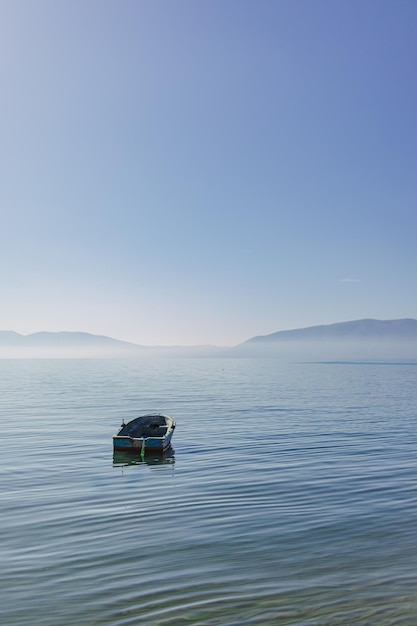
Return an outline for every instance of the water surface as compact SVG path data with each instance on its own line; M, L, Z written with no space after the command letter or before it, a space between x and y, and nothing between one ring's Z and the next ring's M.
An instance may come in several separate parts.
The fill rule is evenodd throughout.
M416 364L285 364L273 359L182 359L137 360L0 361L0 411L3 451L0 461L2 487L1 538L2 551L0 623L33 626L219 625L416 625L417 619L417 507ZM160 461L113 455L111 437L122 421L156 409L177 419L172 455Z

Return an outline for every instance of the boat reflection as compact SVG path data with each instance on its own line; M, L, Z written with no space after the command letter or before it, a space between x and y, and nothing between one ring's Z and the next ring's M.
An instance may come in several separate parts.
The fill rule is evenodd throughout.
M139 454L130 452L120 451L113 451L113 467L119 467L143 464L143 463L151 466L168 464L172 466L175 462L174 450L171 446L162 454L148 453L143 457Z

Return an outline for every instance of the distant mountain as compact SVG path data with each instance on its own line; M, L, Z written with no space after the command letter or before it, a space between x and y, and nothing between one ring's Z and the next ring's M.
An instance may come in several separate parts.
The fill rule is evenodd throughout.
M268 335L254 337L230 350L236 356L271 356L302 360L408 360L417 361L417 319L382 320L363 319L359 320L296 329L276 332Z
M45 356L68 356L74 354L97 356L107 356L139 352L145 348L139 345L114 339L109 337L80 332L39 332L27 335L23 335L12 331L0 331L0 356Z
M364 319L360 320L336 323L328 325L321 325L292 330L280 331L267 335L253 337L244 343L274 342L286 341L337 340L398 340L417 339L417 319L382 320L370 319Z
M145 355L150 356L208 356L220 354L223 349L212 346L145 346L115 339L107 336L97 335L81 332L40 332L24 335L11 331L0 330L0 358L82 358L117 357Z
M149 347L119 340L110 337L80 332L39 332L28 335L22 335L13 331L0 331L0 358L87 358L137 356L143 355L152 356L278 356L300 359L316 360L329 359L369 359L384 360L388 359L417 360L417 319L381 320L364 319L275 332L271 334L254 337L232 348L220 348L212 346L169 347L159 346Z
M8 331L0 330L0 347L11 347L18 346L23 338L23 336L13 331Z

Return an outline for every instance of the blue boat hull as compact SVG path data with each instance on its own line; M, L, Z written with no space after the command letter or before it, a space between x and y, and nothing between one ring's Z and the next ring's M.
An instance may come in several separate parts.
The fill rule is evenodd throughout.
M120 451L138 453L142 455L148 451L153 454L158 453L162 453L170 447L173 434L175 427L175 422L171 417L159 414L157 415L152 414L138 417L127 424L123 424L118 434L113 436L113 445L114 451Z
M172 432L170 436L162 438L150 438L152 437L142 438L125 437L115 436L113 438L113 446L115 451L129 451L141 453L144 444L146 450L154 452L158 451L162 452L168 448L171 444Z

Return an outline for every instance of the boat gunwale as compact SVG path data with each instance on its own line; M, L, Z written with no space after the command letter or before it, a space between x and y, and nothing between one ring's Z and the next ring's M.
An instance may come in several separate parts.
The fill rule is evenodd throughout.
M159 413L149 413L144 415L140 415L126 423L123 422L119 430L120 433L126 428L133 425L132 434L115 434L113 436L113 449L116 451L135 452L139 452L143 449L155 452L161 452L167 449L171 446L171 441L176 425L175 421L170 415ZM155 433L149 432L149 426L152 426L152 419L163 418L164 424L154 424L159 428L165 429L165 433ZM139 432L135 434L135 426ZM143 428L143 433L139 431Z

